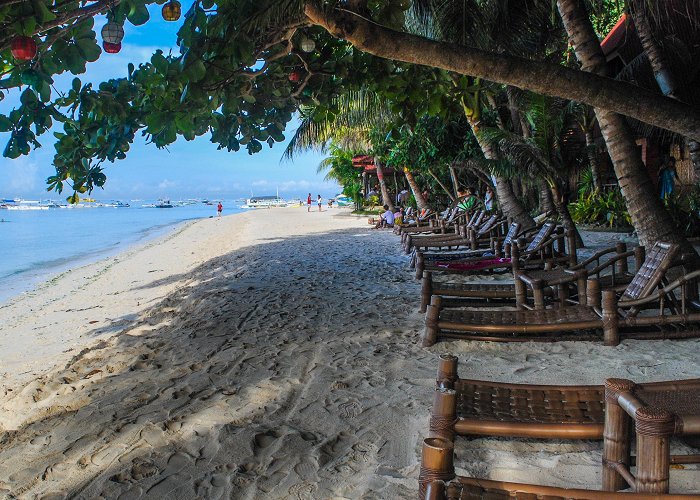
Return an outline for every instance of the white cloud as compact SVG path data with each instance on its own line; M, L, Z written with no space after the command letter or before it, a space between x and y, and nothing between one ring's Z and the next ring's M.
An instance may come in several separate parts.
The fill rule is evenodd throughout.
M3 158L0 164L0 179L3 179L0 183L3 187L3 191L2 196L7 196L24 195L41 190L44 186L44 180L40 174L38 164L26 157L21 157L15 160L10 160Z
M177 181L173 181L166 179L164 179L158 184L157 189L161 192L172 189L175 189L178 185L179 184Z

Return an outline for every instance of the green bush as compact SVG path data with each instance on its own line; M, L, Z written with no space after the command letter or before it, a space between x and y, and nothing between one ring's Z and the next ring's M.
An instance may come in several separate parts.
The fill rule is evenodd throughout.
M601 225L605 225L609 227L625 228L631 226L631 220L624 201L624 200L618 188L605 193L595 192L590 192L569 205L569 209L575 223Z
M664 202L673 220L678 228L681 229L686 237L695 237L700 236L700 185L696 185L689 189L683 189L675 191L672 196L667 197Z

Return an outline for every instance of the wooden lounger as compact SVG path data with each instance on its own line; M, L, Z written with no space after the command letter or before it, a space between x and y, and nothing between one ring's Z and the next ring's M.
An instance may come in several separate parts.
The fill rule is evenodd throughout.
M657 242L646 257L644 263L619 299L613 289L603 292L602 311L593 306L576 305L557 309L522 311L471 311L442 309L440 296L433 296L427 311L423 345L430 346L440 337L493 341L534 341L590 340L601 337L597 332L602 330L605 345L619 345L620 337L646 339L685 338L700 336L700 314L691 298L697 296L697 283L700 276L700 271L695 271L679 278L672 283L655 291L679 250L677 245ZM638 315L641 309L656 305L660 313L656 315ZM678 288L682 290L680 299L674 295Z

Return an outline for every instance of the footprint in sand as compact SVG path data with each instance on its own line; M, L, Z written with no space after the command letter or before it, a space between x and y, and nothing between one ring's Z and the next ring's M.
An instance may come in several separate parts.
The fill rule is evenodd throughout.
M305 500L314 499L314 493L318 487L316 485L311 483L303 482L291 486L288 491L289 495L299 500Z
M357 401L349 401L339 404L339 409L343 418L354 418L358 416L363 410L362 405Z
M273 430L269 430L263 433L259 433L254 436L254 444L253 448L256 455L258 454L259 450L266 448L276 441L276 440L283 435L278 432Z

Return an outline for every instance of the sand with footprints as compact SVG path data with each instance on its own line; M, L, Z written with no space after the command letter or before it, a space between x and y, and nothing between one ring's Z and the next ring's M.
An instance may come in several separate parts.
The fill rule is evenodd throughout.
M700 376L700 341L625 342L614 349L592 342L502 345L473 342L442 342L427 350L419 346L423 317L417 311L419 289L396 237L388 231L369 231L366 221L338 209L309 213L302 209L276 209L187 223L167 236L116 256L65 273L0 307L0 496L51 499L74 498L211 498L274 499L416 498L421 438L425 437L438 354L449 352L459 355L463 377L539 383L601 383L606 376L622 376L639 381ZM457 448L458 471L492 478L594 488L600 486L600 443L493 439L461 440ZM672 470L672 488L683 491L700 491L697 466Z

